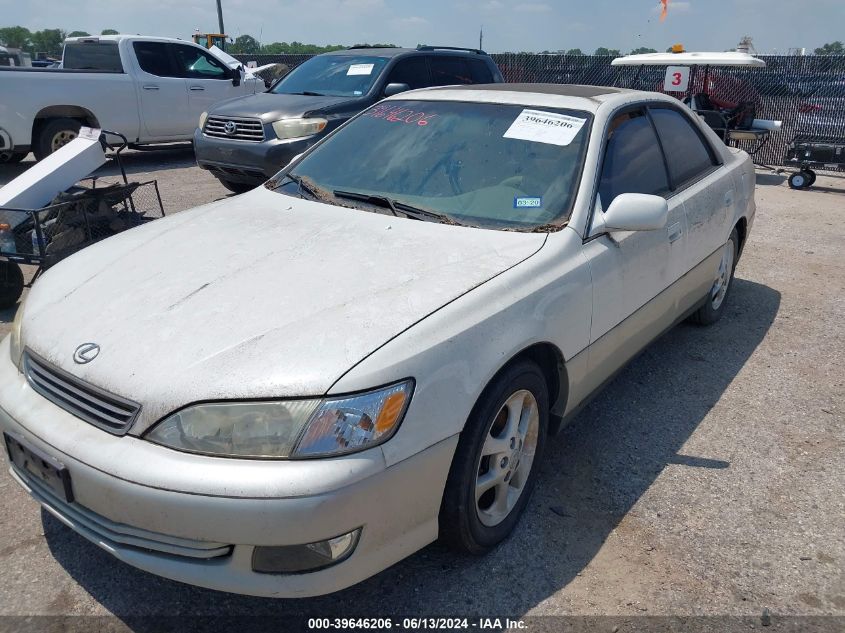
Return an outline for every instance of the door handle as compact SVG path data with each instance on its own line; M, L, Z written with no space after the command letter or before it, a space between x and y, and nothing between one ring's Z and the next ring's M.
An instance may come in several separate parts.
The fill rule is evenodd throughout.
M675 241L682 236L682 228L680 222L676 222L668 227L668 236L670 243Z
M194 91L204 91L205 89L204 87L200 86L190 86L189 90Z
M157 85L144 85L141 87L145 90L159 90L159 86Z

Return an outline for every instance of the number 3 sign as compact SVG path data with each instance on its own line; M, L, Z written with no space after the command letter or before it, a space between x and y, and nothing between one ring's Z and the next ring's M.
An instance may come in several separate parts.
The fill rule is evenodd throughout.
M690 71L690 67L684 66L670 66L667 69L664 81L664 91L669 92L684 92L688 89Z

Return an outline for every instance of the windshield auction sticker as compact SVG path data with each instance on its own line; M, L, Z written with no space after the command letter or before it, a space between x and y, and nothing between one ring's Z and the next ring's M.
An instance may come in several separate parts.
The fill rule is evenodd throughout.
M353 64L348 68L347 75L371 75L375 64Z
M576 136L586 122L586 119L555 113L546 112L528 109L524 109L504 134L503 138L509 138L565 146L569 145Z

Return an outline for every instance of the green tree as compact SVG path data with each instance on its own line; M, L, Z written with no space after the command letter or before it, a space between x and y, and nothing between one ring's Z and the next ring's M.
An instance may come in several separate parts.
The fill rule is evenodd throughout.
M631 54L640 54L655 53L659 52L655 49L646 47L640 47L631 51ZM671 48L670 51L671 53Z
M621 52L617 49L609 49L605 47L600 47L595 51L594 55L599 56L610 56L617 57L621 56Z
M0 28L0 43L6 46L14 48L27 48L32 34L26 27L19 26Z
M582 50L579 48L574 48L566 51L565 55L576 56L580 56L584 54Z
M105 29L101 31L101 35L118 35L119 33L120 32L114 29Z
M86 37L91 35L90 33L83 31L73 31L69 33L68 32L67 37Z
M30 41L30 48L31 52L43 52L49 55L60 55L62 51L63 43L66 36L66 31L59 29L44 29L44 30L33 32Z
M229 49L230 53L249 54L255 54L260 53L261 47L258 41L251 35L245 34L237 37Z
M841 55L845 54L845 45L840 41L836 41L834 42L825 44L821 47L815 49L815 54L820 55Z

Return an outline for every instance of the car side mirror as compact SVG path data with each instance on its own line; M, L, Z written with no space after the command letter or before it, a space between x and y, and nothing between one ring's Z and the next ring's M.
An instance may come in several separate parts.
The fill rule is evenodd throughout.
M233 69L232 78L232 85L235 87L240 86L243 74L243 67L242 65Z
M609 207L604 213L604 228L608 231L644 231L661 229L666 225L668 217L668 202L662 197L654 195L634 193L623 193L614 198Z
M384 90L385 97L391 96L410 90L410 86L405 83L388 83Z

